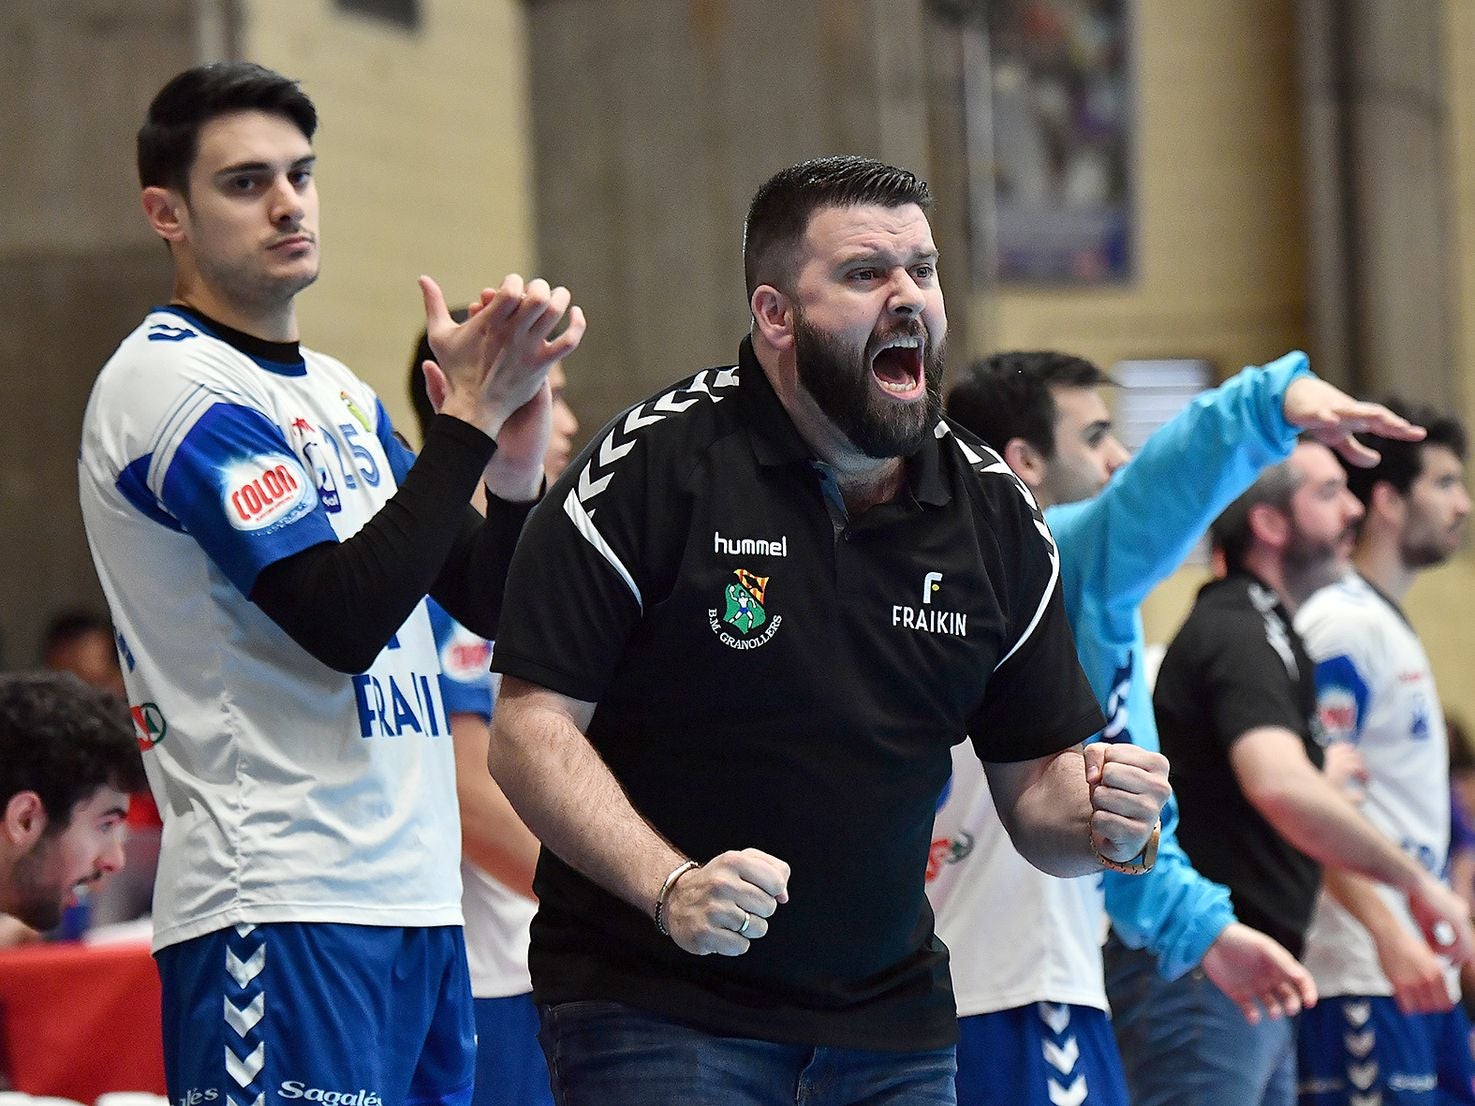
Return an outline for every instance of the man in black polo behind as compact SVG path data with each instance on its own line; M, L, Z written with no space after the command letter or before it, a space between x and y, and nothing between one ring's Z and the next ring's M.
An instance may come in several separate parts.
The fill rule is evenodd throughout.
M570 1104L953 1102L955 1019L945 959L922 889L933 813L950 769L950 747L972 735L1017 846L1034 862L1064 876L1145 857L1167 789L1164 758L1133 746L1078 747L1102 722L1078 665L1057 588L1058 556L1033 499L999 458L939 414L945 318L923 183L907 172L861 158L828 158L783 170L757 192L746 223L745 264L754 325L735 366L701 372L616 418L575 461L531 518L516 557L493 668L505 674L489 760L507 795L543 843L530 962L557 1099Z
M1153 697L1161 744L1174 763L1182 847L1200 873L1228 887L1236 915L1300 956L1320 880L1320 864L1336 864L1401 890L1431 945L1460 961L1469 959L1475 943L1462 901L1373 826L1319 769L1323 753L1312 728L1316 705L1313 669L1291 620L1300 603L1345 572L1361 505L1347 490L1347 474L1326 445L1302 440L1287 460L1271 467L1212 523L1211 534L1223 553L1228 575L1206 584L1164 658ZM1289 1106L1296 1101L1295 1027L1286 1019L1247 1023L1234 1003L1198 971L1165 981L1147 955L1111 940L1106 949L1107 984L1116 1014L1114 1024L1135 1106Z

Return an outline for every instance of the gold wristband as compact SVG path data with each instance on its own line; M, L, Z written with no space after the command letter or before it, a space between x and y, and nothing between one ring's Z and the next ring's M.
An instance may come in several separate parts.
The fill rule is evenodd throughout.
M1161 823L1160 818L1156 823L1142 851L1132 861L1124 862L1115 861L1103 855L1095 846L1094 837L1087 831L1092 850L1103 867L1123 874L1140 875L1149 872L1155 864L1161 835Z

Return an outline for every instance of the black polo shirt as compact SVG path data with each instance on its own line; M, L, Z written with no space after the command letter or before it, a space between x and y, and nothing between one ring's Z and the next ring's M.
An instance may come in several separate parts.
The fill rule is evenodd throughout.
M1169 758L1179 811L1178 840L1198 872L1228 887L1237 917L1268 934L1299 958L1320 881L1320 866L1284 840L1244 796L1230 762L1230 747L1248 731L1262 727L1280 727L1297 734L1315 765L1322 765L1322 747L1312 738L1315 709L1314 669L1288 615L1272 590L1249 575L1237 574L1203 587L1189 616L1165 655L1156 684L1154 703L1162 752Z
M769 933L740 958L691 956L656 931L648 914L611 896L544 850L534 885L540 899L529 959L539 1002L611 998L721 1034L790 1042L894 1050L945 1047L957 1033L944 948L935 936L923 884L934 811L950 769L949 748L970 734L985 761L1043 757L1086 739L1103 723L1080 669L1058 591L1058 559L1040 514L998 457L944 424L908 462L900 497L847 521L829 479L801 439L745 340L739 367L707 370L619 416L596 437L532 514L512 566L492 668L597 706L587 735L643 816L682 851L700 860L732 848L757 847L791 864L790 902L779 907Z

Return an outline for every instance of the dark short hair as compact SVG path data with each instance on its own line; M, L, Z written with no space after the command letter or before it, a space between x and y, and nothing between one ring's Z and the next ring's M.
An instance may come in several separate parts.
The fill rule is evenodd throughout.
M1383 404L1400 416L1426 428L1426 437L1419 442L1407 442L1370 434L1357 435L1358 440L1380 452L1380 461L1370 468L1358 468L1342 458L1349 489L1366 508L1370 503L1374 486L1379 483L1388 483L1401 495L1406 493L1422 471L1424 462L1423 451L1432 445L1447 448L1463 462L1467 454L1467 437L1463 425L1457 418L1442 413L1429 406L1412 404L1394 395L1383 400Z
M41 657L43 663L49 663L49 659L55 651L91 634L100 633L110 640L114 639L114 631L110 620L90 610L77 609L62 611L50 620L43 631L41 641Z
M36 791L48 818L48 833L63 831L69 823L75 806L91 797L104 785L129 793L145 787L141 756L129 724L126 704L68 673L36 672L0 675L0 804L22 791Z
M775 267L786 267L793 250L798 246L814 213L822 208L867 205L894 207L915 204L926 211L933 202L926 183L910 172L867 157L840 155L812 159L779 171L758 189L749 207L744 230L744 260L747 294L750 299L757 286L770 281Z
M408 384L409 396L422 441L435 414L435 410L428 396L423 365L425 361L439 362L429 344L427 332L422 329L411 361ZM450 311L451 319L459 324L468 319L467 307L459 307Z
M188 192L188 176L196 156L200 129L214 118L236 112L253 110L286 117L310 140L317 127L317 110L296 82L253 62L214 62L190 69L175 76L160 90L150 105L146 120L137 137L137 166L142 187L161 186Z
M1289 513L1292 498L1304 480L1288 459L1265 468L1254 483L1225 509L1210 525L1209 531L1212 543L1223 552L1226 566L1231 572L1243 569L1245 557L1252 545L1253 535L1249 519L1253 508L1264 504Z
M1001 453L1010 439L1021 438L1031 444L1047 459L1054 456L1057 410L1051 387L1091 387L1116 383L1091 361L1074 355L1050 351L998 353L968 365L947 395L945 413Z

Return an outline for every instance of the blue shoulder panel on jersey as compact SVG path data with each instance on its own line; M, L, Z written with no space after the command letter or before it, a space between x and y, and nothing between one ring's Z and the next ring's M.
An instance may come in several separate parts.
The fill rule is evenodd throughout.
M1343 654L1329 657L1317 663L1315 670L1318 718L1327 739L1355 740L1361 733L1371 691L1350 656Z
M407 448L395 433L389 416L381 401L377 401L376 412L376 434L387 457L397 485L402 484L415 459L415 453Z
M244 596L249 594L259 572L271 563L322 542L336 542L336 535L319 503L314 484L278 427L257 409L218 402L201 416L179 442L161 484L164 507L181 523Z
M147 486L147 474L152 462L153 454L149 453L130 463L119 475L115 483L120 494L133 506L151 520L177 532L183 532L185 528L161 507Z
M462 628L433 598L427 598L427 608L441 668L440 687L447 716L462 713L476 714L489 721L492 713L494 700L494 683L489 669L491 644Z

